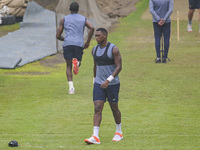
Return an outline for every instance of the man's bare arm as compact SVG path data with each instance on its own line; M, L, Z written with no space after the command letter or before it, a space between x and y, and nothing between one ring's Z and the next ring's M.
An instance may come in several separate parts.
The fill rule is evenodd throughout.
M89 47L91 39L93 35L94 31L94 27L87 19L86 22L86 26L89 30L87 41L85 43L84 48L87 49Z
M59 26L57 30L56 37L58 40L64 41L64 37L62 35L64 28L64 20L63 18L60 22Z

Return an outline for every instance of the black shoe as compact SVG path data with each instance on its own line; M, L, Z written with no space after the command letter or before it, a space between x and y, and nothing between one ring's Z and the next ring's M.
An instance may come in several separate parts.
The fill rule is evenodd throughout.
M170 63L170 59L168 58L164 58L162 62L163 63L167 63L167 59Z
M165 59L163 59L162 63L167 63L167 60Z
M161 63L161 59L157 59L156 57L155 62L156 63Z

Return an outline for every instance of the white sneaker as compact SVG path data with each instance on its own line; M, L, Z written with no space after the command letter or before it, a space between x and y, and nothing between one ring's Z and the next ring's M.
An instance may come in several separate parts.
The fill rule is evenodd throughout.
M85 139L85 143L90 144L100 144L100 139L93 135L93 136L88 139Z
M188 24L187 29L188 32L192 32L192 25Z
M116 132L114 137L113 137L112 141L121 141L123 139L123 135L117 132Z
M73 88L69 89L69 94L75 94L75 90L76 89Z

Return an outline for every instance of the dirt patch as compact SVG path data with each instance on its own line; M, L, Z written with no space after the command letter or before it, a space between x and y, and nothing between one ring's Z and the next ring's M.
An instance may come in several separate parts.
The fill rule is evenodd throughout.
M19 73L15 72L10 72L12 73L5 73L3 74L10 75L47 75L51 73L49 72L17 72Z
M58 53L48 58L43 59L39 61L40 64L44 66L55 68L59 67L58 66L56 66L62 63L65 63L65 61L63 57L63 53Z
M34 0L34 1L43 7L50 10L55 11L57 5L59 1L60 0Z
M141 0L138 0L111 0L107 1L109 0L96 0L97 4L101 11L105 13L105 14L111 18L120 18L125 17L131 13L132 12L136 10L135 6L134 8L135 3L136 3Z
M102 12L106 14L109 18L119 18L124 17L128 15L132 12L136 10L135 6L134 8L135 3L136 3L141 0L138 0L106 0L96 0L97 5ZM56 7L58 4L59 0L33 0L43 7L50 10L55 11ZM68 7L66 6L67 8L65 9L68 9Z
M0 31L0 37L7 35L9 33L6 31Z

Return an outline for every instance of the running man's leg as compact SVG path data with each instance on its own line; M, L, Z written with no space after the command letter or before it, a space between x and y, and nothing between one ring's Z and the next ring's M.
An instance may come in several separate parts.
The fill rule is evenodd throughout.
M192 21L194 12L197 7L197 1L195 0L189 0L189 6L188 19L188 23L187 30L188 32L192 32Z
M73 83L72 67L72 60L73 56L72 49L70 46L67 46L63 48L63 55L66 62L66 75L68 80L69 88L69 94L75 94L75 91Z
M73 81L72 68L72 60L66 60L66 74L68 81L69 83L69 81Z
M73 47L73 57L72 61L73 67L73 71L74 75L77 75L79 71L79 67L81 66L81 62L83 53L83 48L82 47L74 46Z
M75 94L75 89L73 84L73 80L72 67L72 60L66 60L66 66L67 64L66 69L67 67L66 71L66 75L68 80L69 88L69 94Z
M188 32L192 32L192 20L195 9L189 9L188 16L188 23L187 30Z
M189 9L188 16L188 23L191 24L192 24L192 20L195 9Z

